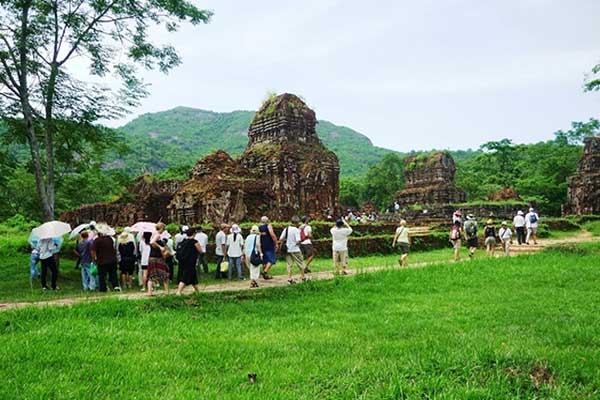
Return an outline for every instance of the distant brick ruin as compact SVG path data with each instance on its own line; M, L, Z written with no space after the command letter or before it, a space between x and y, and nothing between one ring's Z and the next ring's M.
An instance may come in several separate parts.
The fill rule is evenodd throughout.
M563 208L563 214L578 215L600 214L600 137L597 136L585 138L583 155L578 164L577 173L568 179L568 202Z
M123 226L142 220L173 222L189 224L230 222L248 220L257 220L264 214L275 220L287 220L294 215L306 215L322 219L326 209L339 210L339 162L336 155L322 144L316 133L315 127L317 122L315 114L301 99L292 94L283 94L267 100L257 112L250 126L248 134L249 140L247 148L236 160L223 151L218 151L197 162L191 171L188 180L181 182L156 183L152 186L141 188L136 185L131 191L131 202L120 200L116 202L88 205L62 215L63 220L73 223L86 222L90 220L105 221L110 224Z
M466 193L462 190L456 187L454 183L454 177L456 170L454 161L450 154L446 152L435 152L430 154L423 154L407 157L404 162L404 172L406 185L405 189L397 193L396 198L402 208L414 205L439 205L466 202Z

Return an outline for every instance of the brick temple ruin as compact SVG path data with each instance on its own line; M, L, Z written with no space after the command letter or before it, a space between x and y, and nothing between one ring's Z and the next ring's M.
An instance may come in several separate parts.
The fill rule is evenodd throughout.
M286 93L267 100L257 112L248 131L248 144L244 152L235 159L222 151L218 151L197 162L186 181L157 182L148 177L140 177L128 194L129 202L122 199L115 202L87 205L62 215L61 219L76 224L92 220L103 221L116 226L126 226L141 220L173 222L184 224L214 223L250 220L256 221L264 214L275 220L287 220L294 215L308 215L314 218L323 218L326 209L334 211L339 209L339 162L337 156L322 144L316 133L316 114L296 95Z
M396 198L401 207L404 208L415 205L439 205L466 202L466 194L463 190L456 187L454 183L454 179L456 168L453 158L448 152L434 152L426 155L421 154L407 157L404 162L405 189L397 193Z
M563 214L578 215L600 214L600 136L589 137L584 140L584 146L583 155L578 164L577 173L568 179L568 202L563 208Z

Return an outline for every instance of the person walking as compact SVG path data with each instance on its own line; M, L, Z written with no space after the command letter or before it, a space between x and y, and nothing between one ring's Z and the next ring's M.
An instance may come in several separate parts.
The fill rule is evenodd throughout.
M486 248L486 252L489 256L493 257L494 255L496 243L496 229L492 219L487 219L486 226L484 232L484 241Z
M277 237L272 226L269 222L268 217L264 216L261 219L261 225L259 226L261 245L264 257L263 258L263 270L262 275L263 279L268 280L273 278L268 273L271 267L277 263L276 255L278 244Z
M259 226L255 225L251 229L250 234L246 237L245 242L244 256L245 262L250 272L250 288L259 288L258 281L260 274L260 267L262 263L263 254L261 246Z
M404 268L407 264L407 258L409 253L410 243L409 234L409 230L406 226L407 222L403 219L400 222L400 226L396 230L393 241L392 246L393 247L399 246L398 247L401 253L400 264Z
M518 242L519 246L526 242L525 223L525 219L523 211L519 210L513 219L513 226L515 229L517 237Z
M287 269L288 281L289 284L294 284L297 282L293 279L292 270L294 264L298 266L300 270L300 275L303 282L305 281L305 268L304 259L300 248L301 238L300 230L298 228L300 220L296 215L291 220L291 224L283 231L279 239L285 247Z
M464 230L466 238L468 249L469 247L469 257L472 259L478 246L478 239L477 235L478 231L478 226L474 216L471 214L467 215L467 220L464 225Z
M342 275L347 275L348 259L348 237L353 232L352 228L344 218L337 220L335 226L330 231L332 238L332 248L334 268L334 274L340 274L340 267Z
M114 291L121 291L117 276L117 265L118 261L116 248L114 240L108 233L109 228L100 224L96 226L97 230L98 236L93 242L91 249L92 257L98 268L99 288L100 292L107 292L107 286L106 281L107 277Z
M162 285L167 295L169 293L169 269L165 261L165 260L170 254L163 239L164 225L163 223L162 230L157 223L157 232L152 237L150 244L150 250L147 273L147 292L149 296L153 295L154 284Z
M221 269L221 265L227 257L227 235L229 231L229 225L222 223L220 231L216 234L215 241L216 245L215 250L217 266L215 276L216 279L220 279L225 277L225 273Z
M93 260L91 250L93 241L89 239L89 232L83 230L80 234L80 239L78 242L74 251L80 261L80 265L82 280L83 291L94 291L96 288L96 277L91 274L90 269Z
M244 245L244 239L241 233L241 229L237 224L233 224L231 228L231 233L227 236L227 240L226 244L229 263L228 275L228 279L231 280L234 267L235 267L237 271L237 275L239 280L243 280L242 270L241 265L243 253Z
M48 290L47 281L47 276L48 270L50 270L51 276L51 286L52 290L60 290L57 285L58 275L58 268L56 262L56 256L60 251L61 246L60 246L59 242L51 238L39 239L37 249L39 254L39 258L41 263L41 286L44 291Z
M140 268L142 278L141 281L141 291L143 292L147 290L148 270L150 255L152 248L151 244L152 234L151 232L143 232L141 239L139 242Z
M529 208L529 212L525 215L525 220L527 231L526 244L530 245L529 244L531 238L533 238L534 244L537 245L537 236L539 216L534 210L533 208Z
M503 221L499 230L498 234L502 244L502 246L505 256L509 256L510 254L510 245L512 241L512 232L508 225L506 221Z
M460 260L460 250L462 242L463 231L462 222L462 213L460 210L456 210L452 217L452 225L449 239L452 244L454 251L454 260L455 262Z
M196 267L198 260L198 256L204 252L199 242L195 238L196 231L192 228L188 228L186 231L186 238L181 241L178 247L179 277L178 288L176 294L180 296L187 285L192 285L195 292L199 292L198 281L198 277Z
M209 270L207 256L206 254L208 242L208 235L202 231L202 227L198 227L196 231L198 231L194 237L200 245L202 249L202 253L199 254L198 261L198 267L202 266L204 273L209 273Z
M133 235L124 230L119 236L117 249L119 257L119 267L121 274L121 286L127 288L133 288L133 276L135 267L136 253L136 248Z
M316 255L314 247L312 243L313 235L312 228L310 225L310 217L304 216L302 219L303 224L300 226L301 242L300 246L305 262L305 273L311 273L310 266L314 259Z

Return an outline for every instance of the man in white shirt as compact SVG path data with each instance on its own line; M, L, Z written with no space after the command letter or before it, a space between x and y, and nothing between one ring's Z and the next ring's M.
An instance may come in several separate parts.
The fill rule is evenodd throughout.
M530 238L533 238L534 244L537 244L537 233L539 216L534 210L533 208L530 208L528 213L526 214L525 219L527 230L526 244L529 244Z
M226 278L226 272L221 272L221 265L223 261L227 258L227 250L226 245L227 239L227 235L229 231L229 224L221 224L221 230L216 234L215 241L216 244L215 251L217 261L217 265L215 277L217 279Z
M519 210L513 220L513 226L515 230L517 236L518 244L520 245L524 243L525 243L526 239L525 228L525 218L523 212L524 211Z
M199 254L198 261L198 267L203 266L204 273L208 273L209 271L207 258L206 251L208 243L208 234L204 233L201 227L197 227L197 232L194 238L201 246L203 252Z
M282 233L280 237L280 241L285 242L286 248L286 256L288 279L288 283L293 284L297 282L292 277L292 268L295 263L300 269L300 273L302 281L306 281L304 276L305 268L304 259L300 247L301 239L301 235L300 231L297 227L300 221L298 217L294 216L291 221L291 223Z
M347 276L348 256L348 236L352 233L352 229L344 219L341 219L336 222L336 226L331 229L332 239L332 245L334 265L334 273L338 275L340 266L342 269L342 274Z
M300 227L301 241L300 247L304 257L305 261L305 272L309 273L312 271L308 268L314 259L316 254L312 242L313 235L312 231L312 227L310 225L310 219L307 215L302 218L303 223Z

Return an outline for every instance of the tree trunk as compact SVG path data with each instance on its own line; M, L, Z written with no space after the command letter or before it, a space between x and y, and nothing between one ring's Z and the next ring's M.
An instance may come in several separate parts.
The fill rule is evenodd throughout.
M54 194L49 198L44 179L44 173L40 158L40 151L35 130L33 111L29 102L28 71L28 50L27 37L29 29L28 23L29 13L31 2L24 2L21 17L21 35L18 46L19 50L19 90L21 106L25 124L34 170L36 181L36 187L41 204L43 219L49 221L54 219Z

